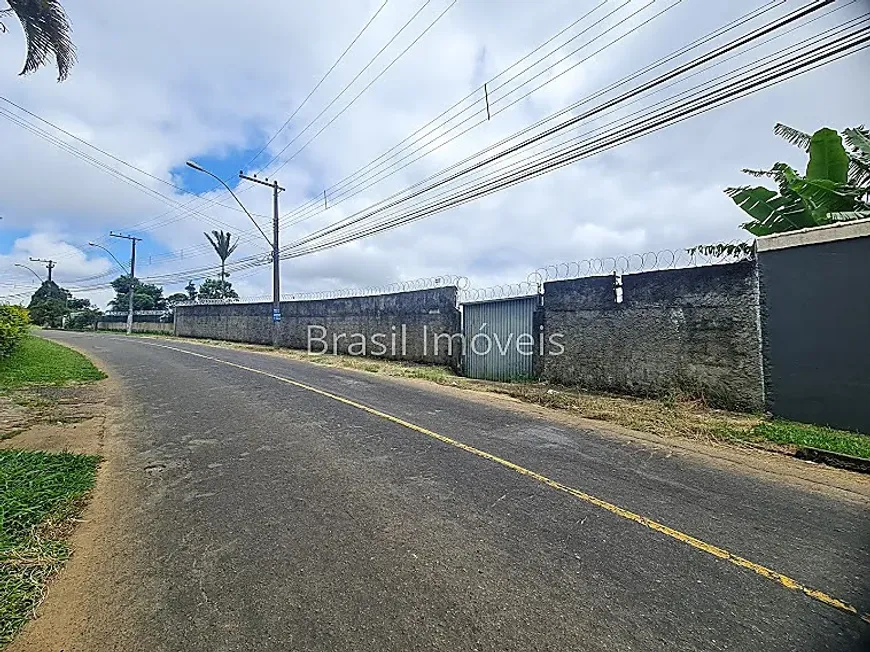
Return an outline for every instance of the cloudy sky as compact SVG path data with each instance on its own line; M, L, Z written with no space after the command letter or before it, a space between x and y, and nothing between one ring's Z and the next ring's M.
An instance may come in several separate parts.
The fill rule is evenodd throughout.
M141 236L137 277L163 279L166 295L209 273L217 260L202 233L219 227L242 235L242 244L230 260L262 260L269 247L223 189L183 165L191 158L230 181L264 230L270 233L270 190L231 178L240 170L275 176L286 189L281 196L282 245L359 211L574 103L756 8L770 9L754 22L573 111L575 115L746 31L806 4L798 1L618 0L368 0L303 3L152 0L145 12L135 3L82 0L67 3L80 62L60 85L51 67L20 78L24 47L19 25L9 16L0 43L0 299L31 292L38 280L14 263L27 263L30 256L58 260L55 279L103 305L113 296L106 284L121 271L107 253L86 244L96 240L126 262L129 243L106 237L110 229ZM771 134L776 121L810 131L825 125L839 129L868 122L870 53L866 50L785 83L532 180L394 230L281 263L284 292L367 286L442 274L465 274L476 287L524 280L533 269L552 263L742 239L742 215L721 189L746 182L741 167L766 167L780 159L801 167L804 155ZM828 14L759 48L589 125L587 131L835 26L870 9L867 0L839 0L813 16ZM379 168L394 173L372 185L360 182L343 195L335 186L465 98L469 99L414 138L422 138ZM230 277L242 297L268 297L271 283L268 265L236 272ZM306 102L307 96L372 17L369 27ZM415 163L399 170L398 160L425 145ZM489 87L492 117L487 121L482 85ZM17 108L11 102L66 131L68 135Z

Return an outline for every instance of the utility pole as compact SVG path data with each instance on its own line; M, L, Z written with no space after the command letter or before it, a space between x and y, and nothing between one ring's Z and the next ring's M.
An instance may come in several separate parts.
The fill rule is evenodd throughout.
M248 176L240 172L238 176L242 179L272 188L273 192L273 237L271 242L272 248L273 280L273 295L272 310L273 332L273 346L277 347L279 340L279 324L281 320L280 295L280 270L279 247L279 192L286 190L279 185L277 180L269 181L268 179L262 180L254 176Z
M51 260L39 259L30 257L29 261L34 262L45 263L48 271L48 275L47 280L50 284L52 281L52 271L56 265L56 261Z
M271 240L269 238L251 214L224 179L193 161L188 161L187 165L193 169L206 174L212 177L222 184L241 207L272 249L271 255L273 267L273 303L272 308L273 334L273 346L277 347L279 340L279 324L281 320L280 301L279 217L279 193L284 190L275 179L271 183L267 177L264 181L256 176L248 176L239 171L239 178L273 188L273 236Z
M129 297L127 323L127 327L126 331L127 335L131 335L133 330L134 310L134 294L135 272L136 243L143 239L118 233L110 232L109 236L129 240L131 243L130 281L129 290Z

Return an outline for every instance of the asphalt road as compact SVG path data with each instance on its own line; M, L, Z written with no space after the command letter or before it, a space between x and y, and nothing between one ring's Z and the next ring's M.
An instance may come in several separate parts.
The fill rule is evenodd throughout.
M125 455L137 496L125 556L135 568L122 577L103 577L91 599L115 607L87 626L88 649L212 650L870 650L870 624L859 617L870 609L870 532L865 505L797 487L772 475L744 472L613 435L570 427L493 402L466 399L442 389L241 351L167 340L56 333L49 336L93 353L120 383L123 396Z

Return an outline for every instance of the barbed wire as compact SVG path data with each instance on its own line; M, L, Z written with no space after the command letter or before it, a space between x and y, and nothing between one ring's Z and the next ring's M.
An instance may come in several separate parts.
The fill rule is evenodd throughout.
M750 259L754 256L752 242L734 240L730 242L675 250L663 249L659 251L580 260L549 265L538 269L528 275L527 280L516 283L499 284L483 288L472 288L468 278L460 275L442 275L392 283L384 285L319 291L286 293L281 296L281 301L303 301L361 297L382 295L452 286L457 287L459 291L458 302L463 303L534 296L541 293L545 282L567 279L618 274L628 274L652 271L732 263ZM238 303L271 303L271 296L227 299L201 299L176 303L175 306L209 305L220 305Z
M458 275L441 275L405 281L391 283L385 285L307 292L298 292L282 294L281 301L296 301L319 300L383 295L455 286L461 291L467 289L470 285L468 277ZM250 297L243 299L201 299L176 303L175 306L208 305L219 305L233 303L267 303L272 301L271 297Z
M468 288L460 292L460 303L466 303L501 299L518 298L537 295L540 291L539 284L526 281L517 283L505 284L496 285L484 288Z
M160 316L166 314L167 310L134 310L134 316ZM107 311L101 314L105 317L126 317L129 313L125 310L121 311Z
M527 282L539 286L545 282L549 281L617 274L626 274L709 265L727 264L751 259L753 255L751 242L732 241L726 243L675 250L665 249L659 251L558 263L539 268L528 275Z

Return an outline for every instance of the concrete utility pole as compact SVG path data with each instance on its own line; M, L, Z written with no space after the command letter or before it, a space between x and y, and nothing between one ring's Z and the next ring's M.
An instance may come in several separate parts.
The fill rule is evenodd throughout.
M279 331L278 326L281 320L280 303L280 270L279 247L279 192L286 190L280 186L276 179L270 182L268 178L261 180L255 176L248 176L239 171L239 178L273 188L273 238L270 240L251 214L226 182L218 176L192 161L188 161L187 166L211 176L224 186L252 221L271 248L271 256L273 267L273 296L272 315L273 327L272 332L273 346L278 346Z
M238 177L248 181L271 187L273 191L273 238L271 243L272 247L273 281L273 303L272 307L273 337L273 346L277 347L279 339L279 324L281 320L280 297L280 269L279 246L279 193L284 190L275 179L270 183L268 179L262 180L255 176L248 176L240 172Z
M30 257L29 261L34 262L45 263L48 271L47 281L50 283L52 282L52 272L57 263L52 260L39 259Z
M133 236L118 234L110 231L109 236L129 240L131 243L130 281L127 323L126 335L131 335L133 330L134 310L134 294L135 272L136 243L143 240Z

